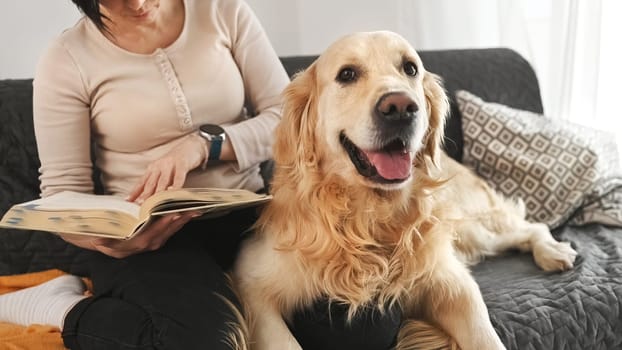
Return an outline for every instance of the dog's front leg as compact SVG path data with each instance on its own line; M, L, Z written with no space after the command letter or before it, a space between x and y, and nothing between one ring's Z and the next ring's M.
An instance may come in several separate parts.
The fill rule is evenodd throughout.
M303 350L289 330L282 316L276 308L267 304L261 305L258 303L251 301L248 304L252 317L252 323L250 329L250 348L253 350L272 350L276 349L291 350Z
M272 248L274 244L269 240L259 237L247 241L241 250L233 274L235 284L242 302L245 306L245 311L249 329L249 341L251 350L301 350L300 346L290 331L284 319L295 300L299 300L302 282L285 276L303 276L299 273L295 274L287 269L291 266L296 266L293 262L286 259L286 254L278 252Z
M424 288L417 287L420 294L413 299L415 309L418 303L420 313L440 327L456 341L462 350L497 350L505 348L493 327L489 317L487 308L483 300L478 286L468 270L455 256L451 255L446 260L437 262L434 272Z

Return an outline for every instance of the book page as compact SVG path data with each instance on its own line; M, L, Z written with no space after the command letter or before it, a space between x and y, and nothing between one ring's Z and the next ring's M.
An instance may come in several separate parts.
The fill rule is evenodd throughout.
M137 218L139 213L140 208L136 203L128 202L119 196L87 194L69 191L64 191L51 196L38 199L18 205L18 206L28 210L51 211L69 210L76 211L88 211L92 210L115 211L123 212Z
M182 205L174 205L178 203L172 203L170 207L174 209L169 209L167 205L163 204L156 207L152 215L163 215L177 212L190 211L197 211L203 214L209 213L214 214L221 212L225 213L233 209L240 209L259 205L272 199L272 196L266 195L262 195L261 197L231 202L205 202L203 203L199 202L185 203L181 202Z
M228 203L234 207L238 204L242 205L255 202L258 203L269 199L270 196L259 194L243 189L198 188L182 188L184 189L162 191L155 194L148 198L143 204L139 217L144 218L153 213L159 214L190 210L195 207L205 208L213 205L218 206L219 204Z
M39 230L57 233L61 232L70 234L123 239L131 235L134 229L137 225L136 219L123 212L117 211L60 211L30 210L22 209L18 206L14 206L6 213L0 221L0 227L15 229Z

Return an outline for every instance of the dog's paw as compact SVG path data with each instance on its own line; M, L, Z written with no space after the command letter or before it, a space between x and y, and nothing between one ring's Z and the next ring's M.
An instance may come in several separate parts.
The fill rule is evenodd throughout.
M538 241L533 247L533 254L536 264L542 269L546 271L564 271L572 268L576 257L577 253L570 245L568 242L560 242L553 240L546 240L544 241Z

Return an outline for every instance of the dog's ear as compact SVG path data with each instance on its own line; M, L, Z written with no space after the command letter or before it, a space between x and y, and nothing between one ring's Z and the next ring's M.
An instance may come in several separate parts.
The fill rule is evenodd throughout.
M315 64L312 64L309 68L295 75L292 81L286 88L283 93L284 100L283 105L282 119L275 131L276 136L274 148L274 158L277 163L290 166L301 166L313 164L316 160L314 151L315 145L314 137L317 120L316 106L315 102L317 93L316 74Z
M449 110L449 102L446 93L442 84L442 78L435 74L426 71L423 81L424 90L429 116L429 127L424 141L425 149L425 154L429 155L433 163L438 167L440 160L440 155L444 134L445 121Z

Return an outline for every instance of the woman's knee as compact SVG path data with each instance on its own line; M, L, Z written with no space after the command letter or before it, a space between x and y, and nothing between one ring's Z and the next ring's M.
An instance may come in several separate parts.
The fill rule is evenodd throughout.
M204 300L204 304L194 308L194 315L188 317L183 323L174 319L166 319L163 323L164 332L161 339L166 348L193 349L237 349L235 345L244 342L244 322L238 300L230 296L215 292Z
M86 338L85 330L101 338L102 342L120 340L140 350L145 343L144 339L149 339L156 349L230 349L227 345L227 334L231 333L231 325L239 324L238 307L239 303L229 284L229 280L218 264L205 253L195 250L178 251L174 250L164 250L153 255L148 254L123 261L114 261L100 269L100 275L93 275L96 297L91 301L78 306L80 310L71 312L73 321L69 322L70 328L80 330L78 334L84 342ZM68 340L73 337L72 332L66 332ZM109 346L101 348L113 349L117 347ZM84 348L96 348L92 346Z
M179 309L173 314L163 313L152 308L140 306L115 298L106 298L102 297L83 301L74 308L67 317L63 334L65 345L71 349L125 349L129 350L146 349L234 349L233 344L240 341L238 335L243 321L240 317L237 300L232 300L218 294L214 294L202 300L200 305L193 305L186 300L178 299Z
M140 350L155 349L157 345L158 333L151 316L143 309L135 305L116 298L107 298L103 297L85 299L72 308L66 317L62 334L65 345L68 349L77 350L84 349L103 350L107 349Z

